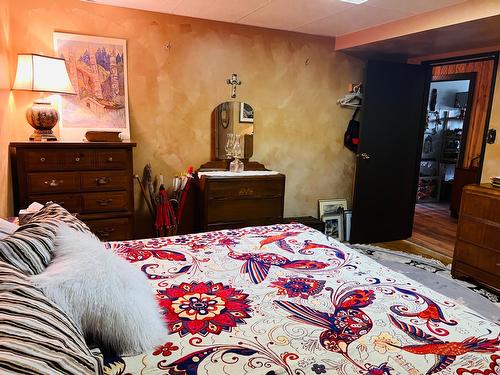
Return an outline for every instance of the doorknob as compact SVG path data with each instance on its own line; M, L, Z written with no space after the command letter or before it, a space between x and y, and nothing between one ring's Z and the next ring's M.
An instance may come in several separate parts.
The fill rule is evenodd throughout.
M363 153L355 155L359 158L363 159L364 160L368 160L370 159L370 155L366 153Z

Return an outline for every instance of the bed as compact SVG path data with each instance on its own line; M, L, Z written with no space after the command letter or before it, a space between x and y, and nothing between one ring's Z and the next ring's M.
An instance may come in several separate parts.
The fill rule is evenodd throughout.
M168 327L163 345L151 352L132 357L105 358L105 374L296 374L460 374L497 374L500 367L500 357L498 351L499 325L483 318L473 311L384 267L367 257L301 224L263 226L162 238L107 243L107 247L143 271L154 288Z

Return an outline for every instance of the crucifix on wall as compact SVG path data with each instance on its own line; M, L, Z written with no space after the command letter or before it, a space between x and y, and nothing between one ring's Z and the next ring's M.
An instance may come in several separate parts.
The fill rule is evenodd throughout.
M230 79L227 79L226 82L227 84L232 86L231 97L232 98L236 98L236 89L238 85L241 85L241 81L237 78L237 74L233 73Z

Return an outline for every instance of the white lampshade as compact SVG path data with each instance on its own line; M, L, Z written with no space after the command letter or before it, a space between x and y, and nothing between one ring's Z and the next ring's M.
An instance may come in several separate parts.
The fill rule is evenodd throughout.
M69 94L76 94L69 78L64 59L53 57L34 54L19 54L15 81L12 88L16 90L24 90L56 93Z

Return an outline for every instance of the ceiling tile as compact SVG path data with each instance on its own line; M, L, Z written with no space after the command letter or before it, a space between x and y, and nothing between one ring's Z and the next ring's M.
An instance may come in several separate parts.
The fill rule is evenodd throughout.
M235 22L250 13L268 4L272 0L209 0L182 0L173 10L174 14L198 18L209 19L227 22Z
M322 35L337 36L357 31L381 24L464 2L469 0L369 0L365 3L358 5L343 2L339 0L92 0L98 3L116 6L147 10L199 18L250 25Z
M338 0L272 0L269 4L246 16L239 20L238 23L250 25L289 30L323 17L326 15L338 13L344 10L354 7L355 5L342 2Z
M467 1L465 0L417 0L419 1L411 0L369 0L368 4L371 6L387 9L391 9L409 12L414 15L422 13L457 4Z
M410 13L397 10L390 10L373 7L368 5L362 4L348 9L340 13L332 15L299 27L293 30L299 32L322 35L336 36L364 29L368 27L379 25L385 23L398 19L408 17Z

